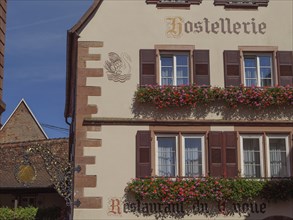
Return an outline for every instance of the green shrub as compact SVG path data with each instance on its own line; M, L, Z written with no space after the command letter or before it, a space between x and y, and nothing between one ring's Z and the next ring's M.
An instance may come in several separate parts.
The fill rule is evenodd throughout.
M33 207L29 207L21 208L23 207L19 207L15 209L5 208L0 208L0 219L3 220L35 220L36 215L38 210L38 208Z
M0 208L0 219L3 220L13 220L14 218L14 211L11 209L7 208L3 207L5 208Z

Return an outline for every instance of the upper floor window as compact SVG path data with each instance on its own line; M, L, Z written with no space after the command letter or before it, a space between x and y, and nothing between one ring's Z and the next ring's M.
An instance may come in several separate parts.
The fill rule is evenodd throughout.
M190 73L189 58L189 54L187 53L182 53L166 54L162 53L164 54L160 54L160 85L171 85L175 86L180 85L188 85L190 80Z
M201 4L202 0L146 0L146 3L149 4L156 4L158 8L169 7L167 8L172 7L191 7L189 6L193 4L197 5Z
M194 46L184 45L159 45L154 49L144 49L140 50L140 85L166 85L175 86L193 84L209 86L210 84L210 79L209 50L193 50Z
M244 8L255 9L261 6L264 7L268 6L268 4L269 0L214 0L214 5L222 5L226 8Z
M225 86L239 86L242 84L249 87L254 86L261 87L278 85L282 86L293 85L293 51L277 51L277 47L239 47L239 50L228 50L224 51L224 68Z
M273 72L272 59L272 55L270 54L244 54L244 85L247 86L257 86L259 87L272 86L274 85L273 80Z

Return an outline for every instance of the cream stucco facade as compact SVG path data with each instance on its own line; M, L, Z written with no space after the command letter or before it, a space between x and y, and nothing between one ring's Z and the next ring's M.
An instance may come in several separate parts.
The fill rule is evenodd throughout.
M270 0L267 7L249 8L226 8L214 5L212 1L203 0L201 4L183 8L173 7L158 8L155 4L147 4L145 0L106 1L96 1L83 19L71 31L72 36L78 34L69 49L71 58L69 76L76 79L75 84L67 84L68 91L73 88L68 94L68 109L72 108L67 115L73 118L72 131L75 165L80 165L81 171L75 174L74 199L79 201L79 205L74 207L73 215L75 219L155 219L154 215L145 217L123 212L122 200L127 182L136 177L136 165L137 161L136 136L139 131L150 131L152 139L150 150L152 175L156 175L156 134L204 134L205 152L209 152L209 132L234 132L237 136L235 160L237 165L237 171L241 172L241 150L240 135L249 133L266 135L271 134L284 134L289 137L288 154L291 177L293 172L292 146L293 120L292 106L276 107L260 111L243 108L231 109L223 107L223 103L217 103L213 106L195 108L191 111L177 110L161 110L145 105L141 106L134 102L134 95L140 84L140 49L152 49L157 51L156 66L157 74L160 70L159 57L160 51L174 50L179 51L182 47L192 57L192 50L209 50L209 74L211 86L225 87L225 64L223 60L223 52L227 50L239 50L241 56L240 64L241 72L244 72L243 53L271 53L272 61L271 68L274 73L272 79L274 85L279 83L278 64L276 57L278 51L293 51L293 0L277 1ZM220 214L212 217L197 214L183 217L189 219L262 219L275 216L285 216L293 218L292 200L275 203L265 203L265 212L256 214L225 216ZM107 68L107 64L117 58L124 62L123 67L117 67L124 78L115 79L115 75ZM207 154L205 175L209 174L210 166L209 157ZM72 65L75 58L71 54L76 54L76 66ZM240 81L244 83L243 73ZM268 172L265 167L265 178ZM190 70L194 71L191 63ZM161 81L157 75L157 82Z

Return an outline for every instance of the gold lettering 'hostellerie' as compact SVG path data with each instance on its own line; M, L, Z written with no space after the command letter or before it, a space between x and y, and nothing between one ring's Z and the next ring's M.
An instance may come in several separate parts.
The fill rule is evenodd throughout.
M168 17L165 19L167 24L167 29L166 34L168 38L180 38L182 34L183 29L183 25L184 21L182 17L177 16L175 17Z

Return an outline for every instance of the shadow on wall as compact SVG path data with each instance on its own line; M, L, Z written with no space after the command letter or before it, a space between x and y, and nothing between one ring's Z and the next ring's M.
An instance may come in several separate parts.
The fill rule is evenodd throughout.
M176 107L163 109L159 109L152 105L146 104L139 104L134 101L132 108L132 112L135 118L170 120L202 119L200 120L207 119L236 120L293 120L293 106L276 106L265 109L256 109L248 107L243 105L239 105L238 108L231 108L222 103L215 104L211 105L207 105L197 106L195 108L185 107Z

